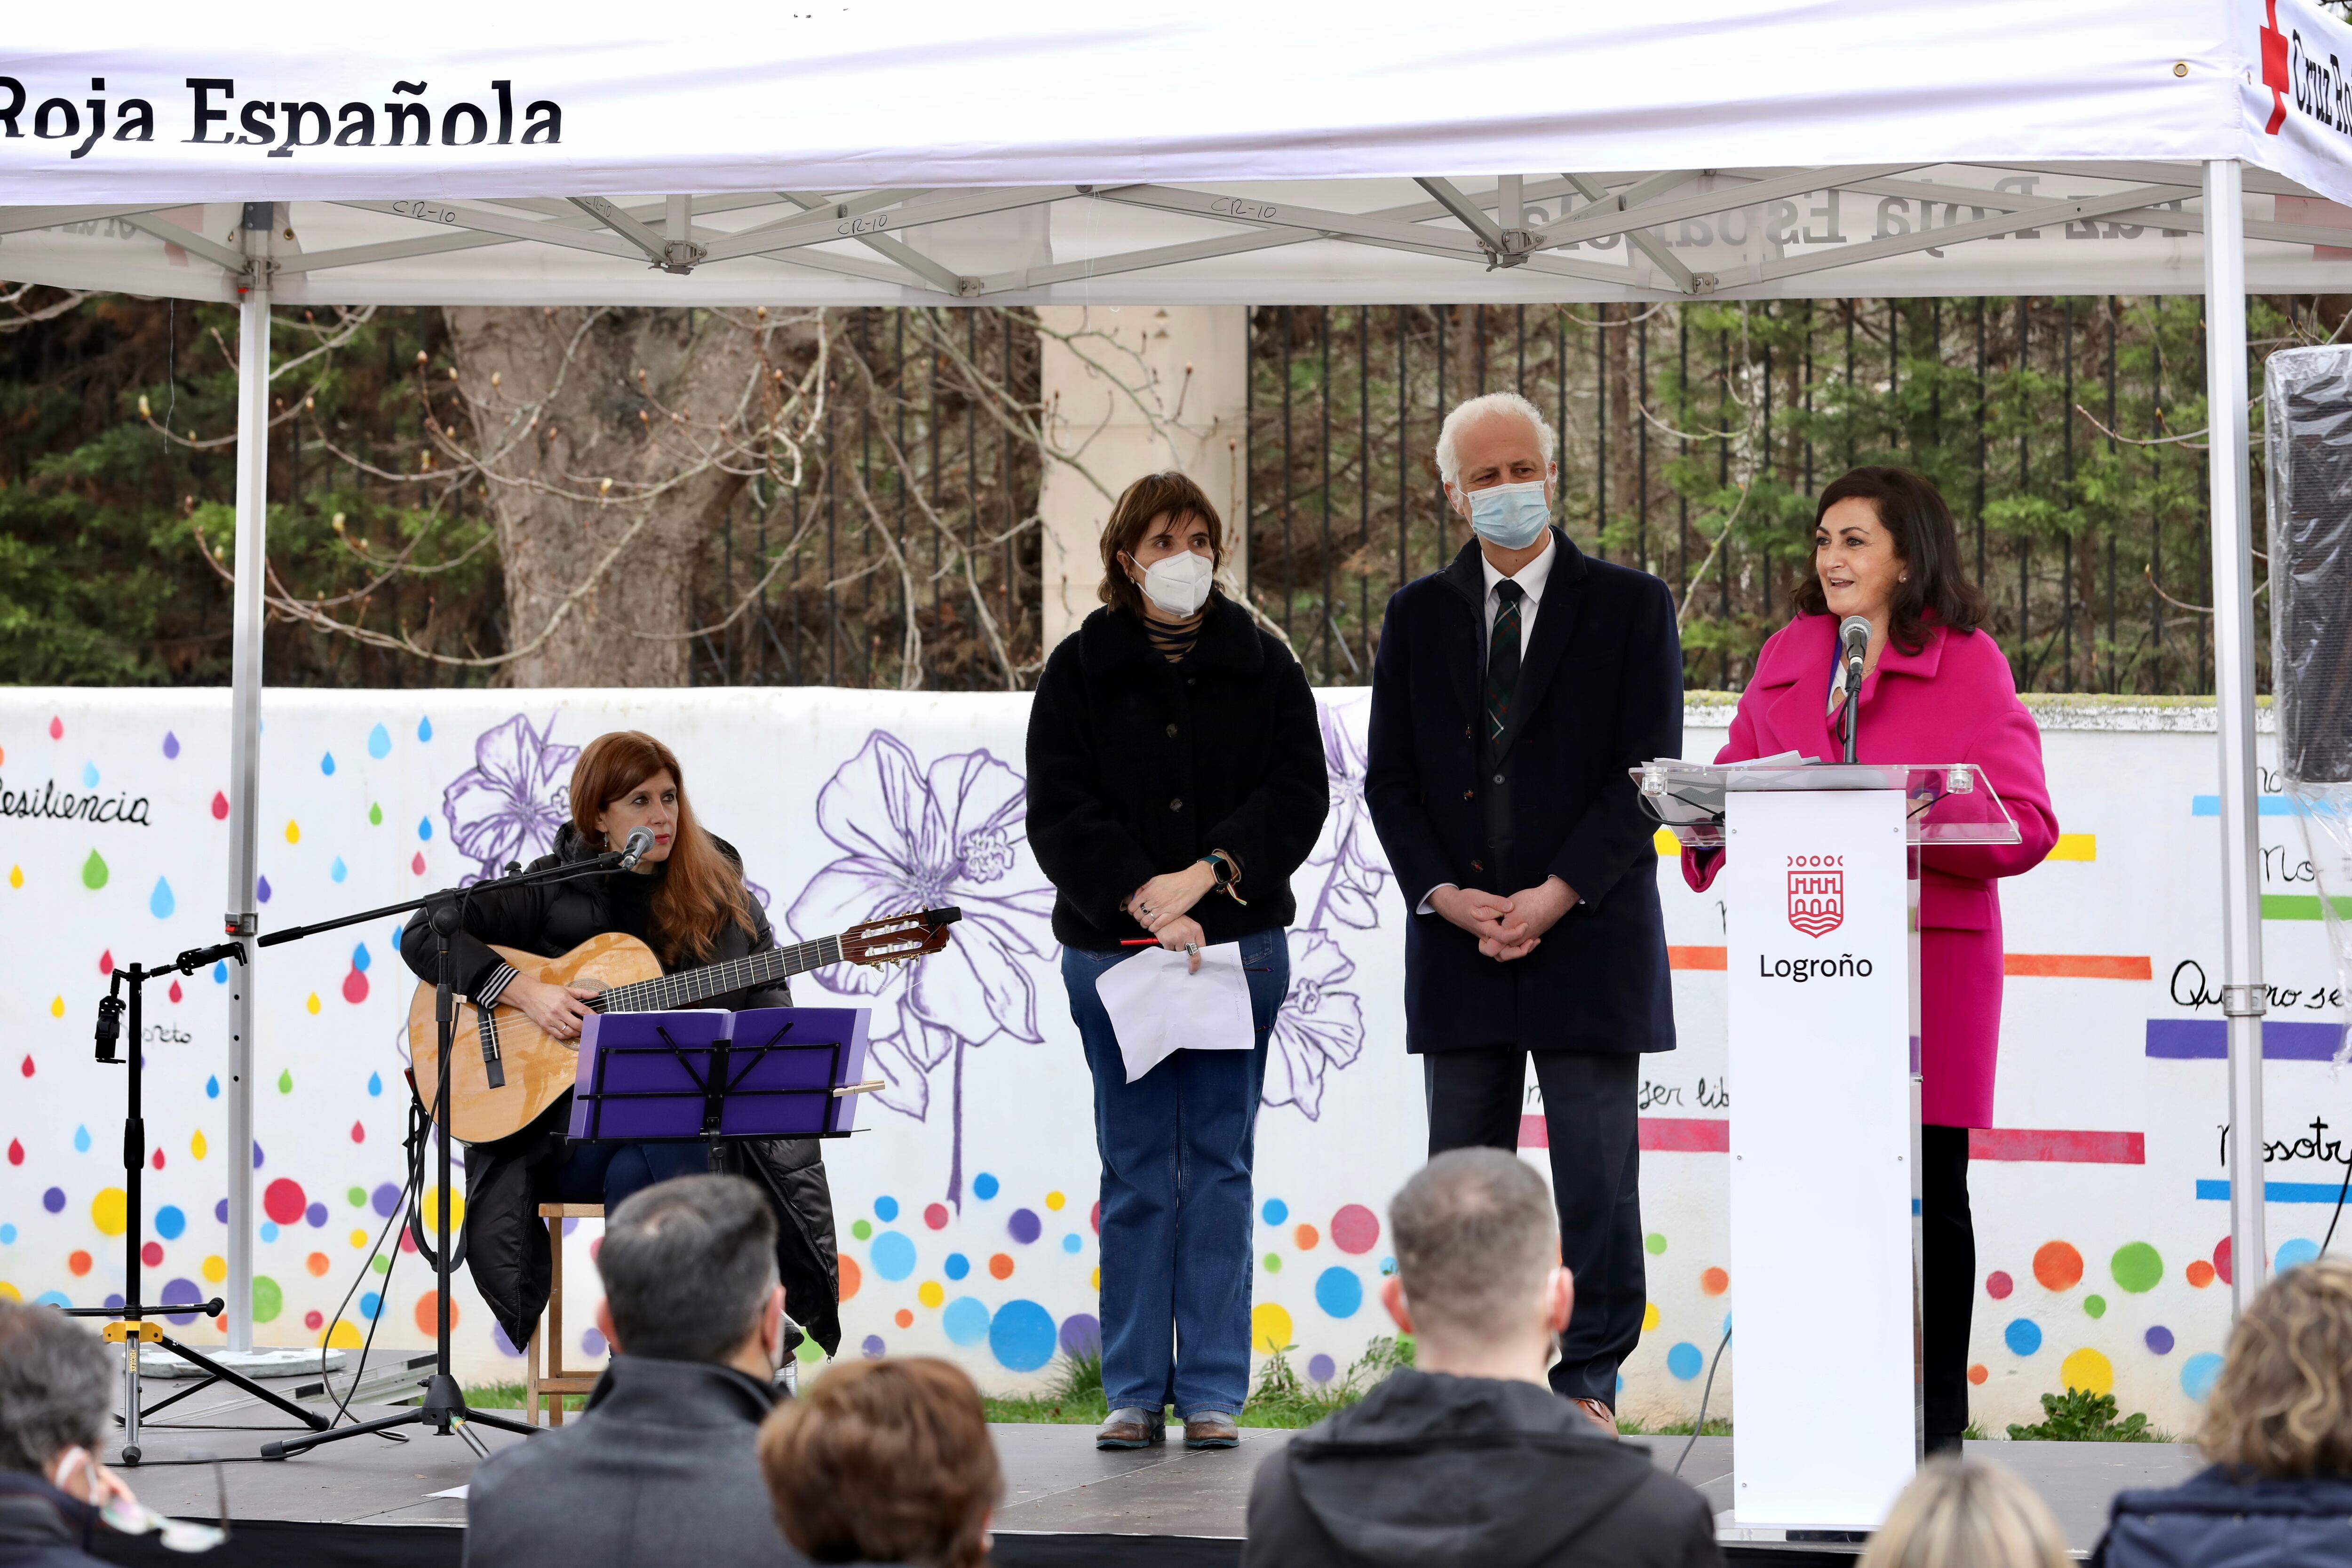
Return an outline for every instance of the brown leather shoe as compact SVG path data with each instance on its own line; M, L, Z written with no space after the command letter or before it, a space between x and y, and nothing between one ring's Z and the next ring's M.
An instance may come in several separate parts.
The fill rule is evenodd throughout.
M1620 1435L1615 1416L1610 1407L1596 1398L1582 1397L1572 1401L1580 1411L1601 1434L1614 1441Z
M1232 1415L1223 1412L1205 1411L1196 1413L1186 1419L1184 1426L1184 1446L1189 1449L1232 1448L1238 1447L1239 1437L1237 1424Z
M1139 1449L1165 1441L1165 1415L1134 1406L1112 1410L1097 1432L1097 1446L1098 1449L1110 1450Z

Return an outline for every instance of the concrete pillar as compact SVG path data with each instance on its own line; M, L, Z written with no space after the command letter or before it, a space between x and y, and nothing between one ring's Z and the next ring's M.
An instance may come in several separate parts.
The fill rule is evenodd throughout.
M1049 650L1100 604L1100 536L1118 491L1146 473L1175 468L1192 477L1219 507L1226 538L1225 588L1236 595L1246 590L1245 461L1247 316L1244 307L1040 307L1042 395L1047 439L1055 448L1073 455L1078 467L1046 458L1038 502L1043 523L1043 646Z

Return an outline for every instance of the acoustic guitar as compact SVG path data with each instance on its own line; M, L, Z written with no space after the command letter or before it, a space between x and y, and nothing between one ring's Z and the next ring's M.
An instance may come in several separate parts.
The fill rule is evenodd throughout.
M599 1013L646 1012L690 1007L706 998L769 985L818 967L839 963L875 965L903 962L939 952L961 910L949 907L864 922L840 934L751 954L743 959L667 975L655 953L641 941L620 932L599 935L553 959L495 945L492 949L522 976L554 984L599 988L588 1005ZM514 1006L502 1003L484 1011L461 996L457 1000L449 1129L461 1142L485 1142L520 1131L574 1087L578 1043L551 1037ZM435 984L420 983L412 1004L407 1030L417 1091L430 1103L437 1090L439 1060Z

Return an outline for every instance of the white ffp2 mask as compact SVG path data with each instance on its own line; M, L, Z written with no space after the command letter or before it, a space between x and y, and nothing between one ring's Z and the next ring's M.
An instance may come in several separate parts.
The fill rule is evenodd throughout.
M1209 596L1214 578L1214 564L1210 558L1187 551L1157 561L1145 570L1142 589L1146 596L1162 613L1180 619L1189 618L1200 610Z

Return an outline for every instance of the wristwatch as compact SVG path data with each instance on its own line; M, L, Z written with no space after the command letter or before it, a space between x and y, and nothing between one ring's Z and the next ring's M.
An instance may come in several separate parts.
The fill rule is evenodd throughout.
M1213 890L1222 890L1238 904L1247 905L1235 890L1242 873L1238 862L1229 851L1217 847L1200 858L1202 863L1211 866L1214 879Z

